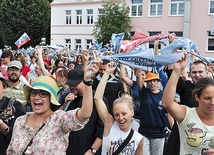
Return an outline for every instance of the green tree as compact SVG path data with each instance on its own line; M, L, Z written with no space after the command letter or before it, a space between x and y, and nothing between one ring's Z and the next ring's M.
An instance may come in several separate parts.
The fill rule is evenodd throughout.
M50 1L48 0L1 0L0 13L1 31L2 39L4 43L4 44L9 45L13 48L16 48L15 41L20 38L21 35L25 32L28 34L31 39L32 40L23 46L25 47L34 46L39 44L41 42L41 38L44 37L49 37L50 35L46 36L48 33L50 25Z
M104 2L103 7L102 11L101 9L101 14L98 18L98 20L95 24L93 32L93 36L100 42L103 42L103 45L110 42L108 41L111 40L111 37L114 32L116 34L124 32L125 33L124 40L126 39L130 39L130 37L129 33L132 27L131 24L131 19L129 16L129 7L125 6L121 1L120 3L113 1L115 0L110 0L112 1Z

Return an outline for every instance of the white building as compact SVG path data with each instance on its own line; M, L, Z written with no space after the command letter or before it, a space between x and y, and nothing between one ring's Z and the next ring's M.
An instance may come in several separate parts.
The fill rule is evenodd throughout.
M188 38L194 41L198 45L200 53L204 56L210 57L214 58L214 35L211 35L211 31L214 30L214 26L212 29L212 20L214 22L214 17L210 16L214 13L214 0L206 0L202 1L196 0L124 0L125 4L130 7L130 15L132 19L132 24L133 28L132 33L138 28L144 33L148 35L153 35L158 34L162 32L167 33L175 32L178 37L183 37ZM99 11L102 7L103 1L95 0L54 0L51 4L51 44L54 45L59 44L67 46L71 49L78 49L81 45L83 49L88 48L90 42L95 41L94 37L91 35L93 31L94 23L96 21L99 14ZM153 43L149 43L147 47L152 47Z
M82 49L84 49L88 48L90 43L95 40L93 36L91 35L93 31L94 23L97 19L97 15L99 14L99 10L102 6L102 1L96 1L88 0L84 1L78 0L77 1L71 0L54 0L51 4L51 44L53 45L60 44L66 46L67 46L71 49L79 49L82 45Z

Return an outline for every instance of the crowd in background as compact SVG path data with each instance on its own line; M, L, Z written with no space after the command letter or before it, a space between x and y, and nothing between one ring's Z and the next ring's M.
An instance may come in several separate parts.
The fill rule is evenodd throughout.
M8 107L2 103L5 95L5 102L9 104L11 98L15 98L13 105L16 109L13 117L4 120L0 119L0 135L1 141L0 154L14 154L46 154L50 153L55 154L65 154L72 155L105 154L112 155L126 139L131 131L131 128L134 129L134 133L129 143L120 151L125 155L141 154L146 155L170 155L192 153L202 154L201 149L208 154L212 154L213 145L211 145L214 129L214 121L212 121L214 114L214 93L205 89L211 85L213 91L214 62L208 64L196 58L190 65L186 57L182 57L177 63L161 67L154 73L135 68L125 65L107 61L101 61L100 55L95 51L91 49L82 50L74 53L65 48L60 50L45 49L39 46L32 51L6 50L2 52L0 66L0 80L2 84L0 92L0 108L2 111ZM197 107L198 117L197 114L181 105L185 105L189 107ZM47 103L51 106L42 112L38 110ZM203 99L206 100L210 99L212 103L207 103L208 108L205 107ZM191 134L195 134L196 138L195 142L191 142ZM205 85L203 89L197 85L198 81ZM194 117L198 122L196 123L188 117ZM207 97L203 94L204 89L209 94ZM185 131L187 138L187 145L185 142L185 134L181 131ZM184 117L187 111L188 118ZM48 101L44 100L49 95ZM205 78L205 82L199 80ZM206 152L210 147L211 151ZM29 126L24 129L23 126ZM54 128L53 132L49 131ZM210 109L209 113L206 109Z

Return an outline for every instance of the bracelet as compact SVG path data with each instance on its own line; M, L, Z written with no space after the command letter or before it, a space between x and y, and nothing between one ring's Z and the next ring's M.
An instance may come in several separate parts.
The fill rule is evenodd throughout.
M93 84L93 80L89 81L85 81L83 78L83 83L88 86L92 86Z

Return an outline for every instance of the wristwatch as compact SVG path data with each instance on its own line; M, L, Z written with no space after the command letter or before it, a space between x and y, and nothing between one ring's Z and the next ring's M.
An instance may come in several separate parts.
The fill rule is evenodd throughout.
M93 80L89 81L85 81L83 78L83 83L88 86L92 86L93 84Z
M98 151L94 148L91 148L91 152L94 154Z

